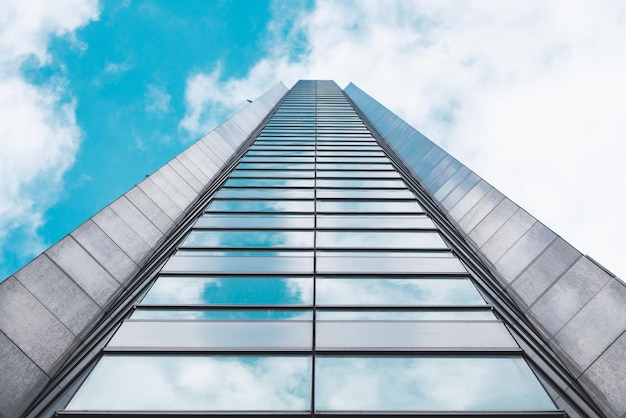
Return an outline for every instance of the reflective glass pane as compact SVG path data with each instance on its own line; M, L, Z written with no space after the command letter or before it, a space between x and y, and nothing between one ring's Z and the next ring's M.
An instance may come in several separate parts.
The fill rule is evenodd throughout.
M367 180L345 179L319 179L317 182L317 187L344 188L406 188L405 183L401 180Z
M444 349L448 348L472 350L477 349L516 349L518 346L502 323L498 322L444 321L405 321L401 322L387 321L382 322L372 321L344 322L338 321L316 323L316 347L320 349L382 350L397 349Z
M314 187L314 181L311 179L271 179L251 178L241 179L233 178L226 181L225 187L273 187L286 188L293 187L291 188L300 187Z
M313 212L313 201L301 200L214 200L206 210L209 212Z
M141 304L192 305L311 305L313 300L313 283L311 278L247 277L217 277L195 276L160 276L142 300Z
M352 171L324 171L320 170L315 174L320 178L400 178L399 172L394 171L360 171L356 170Z
M317 231L316 238L316 244L318 248L370 248L375 249L382 248L401 249L399 248L416 249L446 249L448 248L440 236L437 232L414 232L396 231L374 232L350 231Z
M457 305L484 305L485 303L474 286L468 278L357 278L316 278L316 300L319 305L372 306Z
M432 220L422 215L397 215L393 216L387 215L325 215L321 214L317 216L317 228L368 229L401 229L405 230L412 229L436 229Z
M312 339L312 322L284 321L255 321L251 322L239 321L140 321L130 320L124 322L107 344L108 348L125 349L149 348L154 351L170 349L270 349L274 348L289 349L311 349Z
M314 170L314 164L304 163L239 163L236 168L239 169L253 169L286 170L292 169L293 170Z
M182 247L196 247L215 248L234 247L267 248L313 248L313 231L293 231L289 230L281 231L257 230L238 231L224 230L192 230L181 246Z
M372 157L351 156L347 155L345 156L322 156L317 158L317 163L367 163L384 164L389 163L389 159L383 156L379 157L376 156Z
M313 228L314 224L314 220L313 216L299 215L252 214L218 214L205 214L194 223L194 228L267 228L276 229L280 228L289 229L306 229Z
M333 163L317 163L317 170L395 170L391 164L381 164L371 163L365 164Z
M332 200L317 200L317 210L320 212L356 212L365 213L369 212L374 213L423 213L423 210L416 201L412 200L400 201L368 201Z
M215 320L226 321L281 320L312 320L312 310L291 310L247 309L143 309L139 307L133 313L130 318L135 319L168 320Z
M452 356L448 357L425 356L387 357L355 357L317 356L315 367L315 410L322 411L425 411L554 410L554 405L525 362L521 357Z
M407 189L391 189L387 190L377 189L319 189L317 192L317 198L338 199L410 199L414 200L415 196Z
M317 309L316 314L316 320L348 320L359 321L363 320L374 321L413 321L418 320L423 321L427 320L432 321L459 320L475 321L488 320L496 320L495 316L489 309L466 309L444 310L427 309L413 310L337 310Z
M245 156L241 159L241 163L291 163L315 163L315 157L299 156Z
M144 410L185 411L207 410L212 411L305 411L310 409L311 379L311 358L307 356L223 356L201 355L104 355L68 405L67 410L140 411Z
M224 199L284 199L313 199L314 195L313 189L300 189L278 188L222 188L216 195L217 198Z
M230 178L243 178L241 177L250 178L314 178L314 170L307 170L300 171L294 170L234 170L231 174Z

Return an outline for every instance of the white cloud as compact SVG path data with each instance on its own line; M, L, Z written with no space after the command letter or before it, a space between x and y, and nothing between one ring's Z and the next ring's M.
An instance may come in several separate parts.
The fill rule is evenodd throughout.
M280 81L290 85L303 78L335 79L343 88L350 80L426 134L571 243L624 278L626 269L619 244L626 231L621 209L626 203L622 185L626 183L624 130L626 121L621 114L625 108L626 62L626 3L615 1L584 2L580 1L477 2L409 1L326 1L317 2L314 9L296 20L291 30L272 23L266 58L258 61L245 78L221 80L219 69L207 74L198 73L189 78L187 86L187 114L180 127L198 133L216 125L223 113L253 92L258 94ZM279 35L296 31L308 40L307 48L285 36ZM274 20L279 21L285 12L278 7Z
M20 71L20 66L26 62L31 66L45 65L50 59L46 49L51 36L70 36L73 31L98 16L97 2L84 0L55 2L54 7L44 1L15 1L3 1L0 5L0 246L4 246L6 238L20 227L23 231L22 247L18 252L30 257L42 250L45 245L37 230L44 222L44 212L55 200L62 189L62 176L72 164L79 146L81 134L75 119L75 103L65 90L65 81L59 78L51 79L47 85L35 85L26 80Z

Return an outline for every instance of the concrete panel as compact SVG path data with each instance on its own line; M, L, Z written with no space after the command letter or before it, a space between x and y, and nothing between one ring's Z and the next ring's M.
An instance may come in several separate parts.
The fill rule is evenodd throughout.
M123 195L108 206L131 228L142 238L142 240L152 248L154 248L159 240L163 237L162 232L138 209Z
M488 260L495 264L501 258L537 221L524 210L519 209L514 215L510 217L504 225L481 247L481 251L487 256Z
M510 283L557 237L554 233L539 222L535 222L531 228L501 257L495 265L496 270L501 273L505 280ZM501 231L507 228L503 227Z
M87 252L69 235L44 252L70 277L101 307L105 307L109 300L121 289L121 285Z
M417 177L417 179L421 182L439 163L448 154L440 148L436 146L432 148L431 152L427 155L418 163L414 164L410 167L412 171Z
M517 278L513 281L510 287L517 296L517 300L523 303L522 307L527 307L532 305L560 276L572 266L581 255L579 252L558 236Z
M451 155L446 154L439 163L430 170L428 174L425 175L422 181L423 185L430 191L436 190L457 170L460 166Z
M65 352L71 348L75 341L74 335L56 318L28 291L13 276L0 283L0 330L32 360L40 368L47 374L53 373L57 362Z
M109 207L105 207L102 211L95 215L92 220L99 228L115 242L117 246L127 254L132 260L138 264L150 253L151 249L135 231L131 228Z
M454 220L459 221L492 189L492 186L472 173L470 176L472 179L468 178L458 187L463 189L463 184L472 180L475 176L478 180L467 192L463 193L459 201L450 208L447 203L448 197L444 202L444 206L449 209L448 213ZM456 190L452 192L456 194Z
M626 413L626 379L624 379L626 373L626 333L623 333L616 342L609 347L591 366L582 376L579 381L597 403L605 409L607 416L623 417Z
M224 137L216 132L211 133L198 142L198 147L201 148L206 155L219 166L226 162L235 151L236 147L234 143L229 143L228 139Z
M566 273L531 306L530 312L541 324L548 333L553 336L585 305L589 302L602 287L612 278L585 257L581 257Z
M149 178L147 178L137 186L171 219L175 221L179 218L182 213L182 209L161 189Z
M185 167L190 173L194 175L203 186L204 187L206 186L208 181L210 178L206 173L191 160L186 152L183 152L176 157Z
M519 209L520 208L507 198L504 198L481 222L471 231L469 236L478 247L482 247Z
M462 231L468 234L478 226L504 199L504 195L494 188L491 187L482 199L480 199L467 213L467 214L460 218L459 225Z
M186 168L178 157L176 157L169 162L169 164L174 170L178 174L198 193L204 189L204 184L193 174Z
M217 165L208 157L196 143L191 147L184 153L189 159L195 165L206 175L207 179L208 180L204 183L208 183L209 179L212 179L214 175L219 169Z
M184 211L193 199L190 195L186 195L180 191L173 181L176 181L176 179L170 179L160 170L152 174L150 178L171 200L175 202L177 206L181 207Z
M22 351L0 331L0 359L2 359L2 373L0 373L0 416L7 417L20 417L31 401L47 383L49 378Z
M199 150L201 150L216 167L221 168L226 161L234 154L234 151L224 143L224 140L216 135L214 135L196 144Z
M197 198L199 193L194 190L180 175L178 175L174 169L168 163L160 168L158 172L163 174L167 180L173 184L190 202Z
M459 185L463 183L470 174L470 170L463 166L461 166L439 189L434 192L433 197L445 207L446 206L445 202L447 198L453 191L457 190ZM463 196L459 194L457 201Z
M106 234L91 220L89 220L71 233L72 237L116 279L120 283L124 284L134 273L138 267L136 263Z
M163 233L168 232L174 223L172 219L153 201L137 186L126 193L125 197L137 208Z
M589 367L594 360L626 330L626 286L617 280L613 279L590 300L561 330L552 341L561 348L574 363L579 373Z
M15 274L16 279L68 329L76 336L80 335L95 318L103 313L97 304L44 254L42 254Z

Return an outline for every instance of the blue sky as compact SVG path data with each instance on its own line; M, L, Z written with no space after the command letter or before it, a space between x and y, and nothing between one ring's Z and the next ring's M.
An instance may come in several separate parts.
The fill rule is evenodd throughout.
M343 87L351 80L434 140L582 251L622 277L626 276L622 239L626 232L622 208L626 202L625 140L626 69L626 6L621 1L527 1L523 2L387 1L164 1L134 0L123 1L59 0L54 5L38 0L7 0L0 7L0 280L39 254L244 105L280 81L290 86L299 78L331 78Z

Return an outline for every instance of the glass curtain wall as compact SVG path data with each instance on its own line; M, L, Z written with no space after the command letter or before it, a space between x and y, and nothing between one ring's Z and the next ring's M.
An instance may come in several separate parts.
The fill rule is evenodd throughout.
M256 413L392 413L430 411L555 411L555 406L527 364L519 347L473 284L472 279L334 81L300 81L290 92L148 290L108 343L96 365L67 406L65 411L192 411Z

